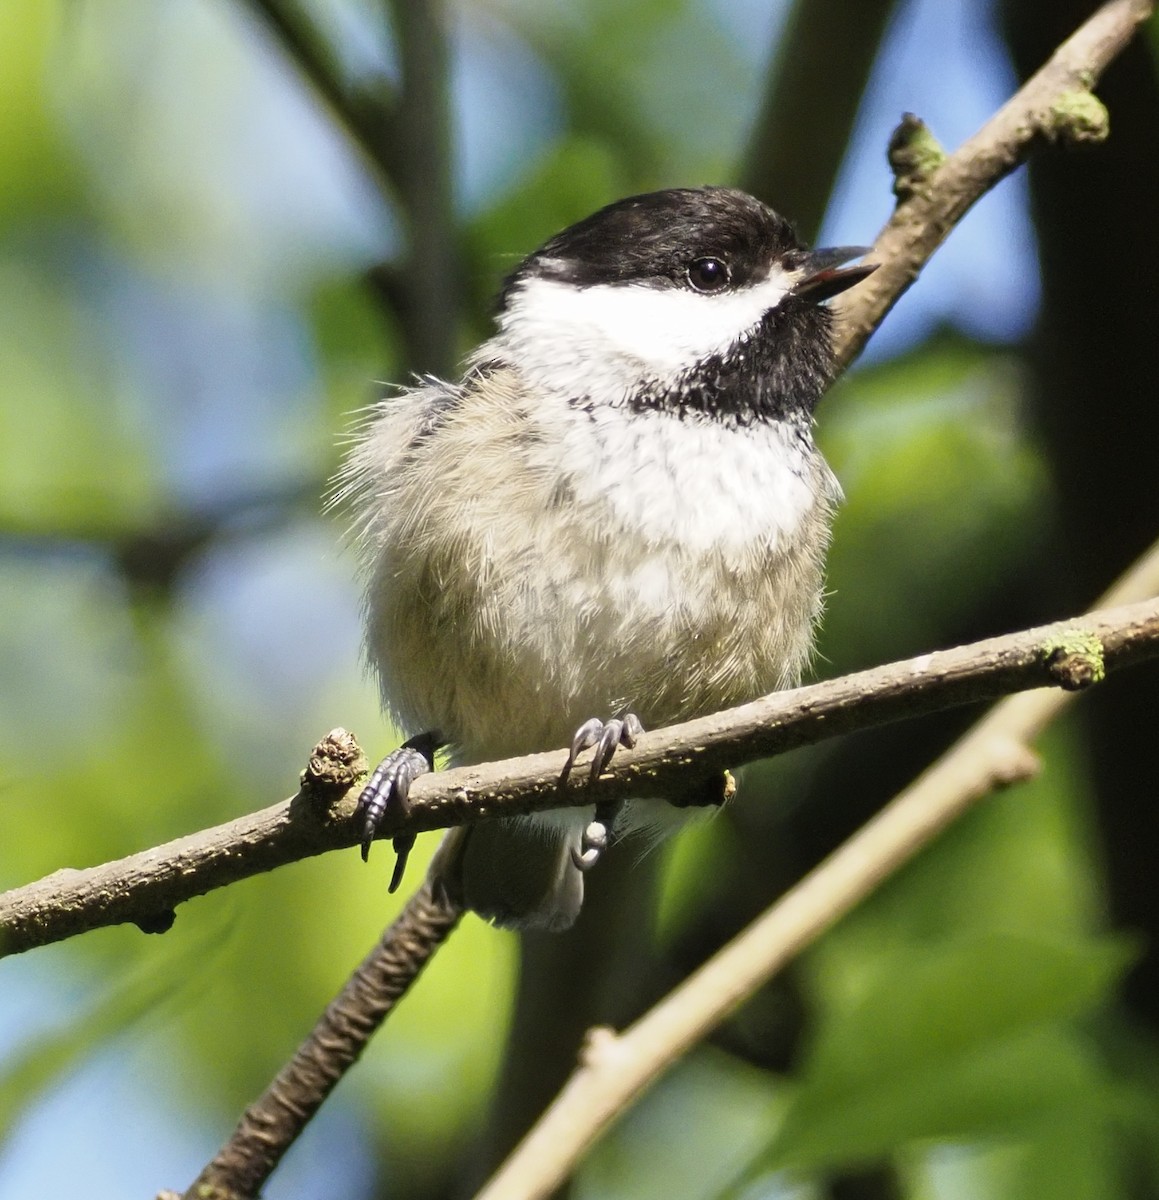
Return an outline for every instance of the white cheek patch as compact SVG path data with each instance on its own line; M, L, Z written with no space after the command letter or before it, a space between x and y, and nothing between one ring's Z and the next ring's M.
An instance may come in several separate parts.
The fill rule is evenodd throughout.
M510 350L514 363L548 384L574 392L577 384L586 391L633 387L644 379L669 379L715 355L721 354L756 327L766 312L778 306L796 279L775 268L766 278L738 290L704 295L682 287L657 287L644 284L600 284L583 287L544 278L530 278L515 292L500 319L499 342Z

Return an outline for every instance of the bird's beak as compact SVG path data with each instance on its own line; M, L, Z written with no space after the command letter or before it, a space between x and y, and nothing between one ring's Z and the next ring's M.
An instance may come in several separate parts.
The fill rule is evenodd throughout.
M791 288L792 294L814 303L820 303L833 297L860 282L877 269L878 263L863 264L842 268L842 264L870 253L871 247L854 247L846 246L809 251L804 255L799 267L803 273L802 278Z

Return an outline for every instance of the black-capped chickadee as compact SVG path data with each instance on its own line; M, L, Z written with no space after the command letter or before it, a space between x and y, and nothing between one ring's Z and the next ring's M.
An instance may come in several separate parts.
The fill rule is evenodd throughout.
M352 504L365 568L366 648L388 710L412 739L377 767L360 799L364 855L384 816L446 744L455 763L477 762L571 745L564 778L581 750L594 746L593 774L641 730L705 714L796 683L808 658L822 605L823 563L840 489L812 440L813 411L834 374L830 316L823 302L867 277L873 265L842 266L866 252L857 247L807 251L784 218L742 191L707 187L661 191L620 200L560 233L524 260L502 285L495 334L477 349L457 385L429 379L376 406L339 478L338 495ZM562 929L573 923L583 900L583 873L600 855L615 811L561 811L481 822L448 831L432 865L432 878L451 898L502 926ZM397 839L396 888L409 843Z

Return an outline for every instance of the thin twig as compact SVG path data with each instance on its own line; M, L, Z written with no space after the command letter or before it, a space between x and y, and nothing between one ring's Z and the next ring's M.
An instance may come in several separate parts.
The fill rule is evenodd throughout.
M261 1097L248 1108L233 1135L185 1194L186 1200L246 1200L257 1195L266 1179L458 921L462 912L433 893L428 879L351 978L291 1060ZM1012 741L1009 729L992 739L985 720L960 749L959 759L928 775L924 789L920 781L892 821L879 817L852 843L811 876L813 890L793 908L788 895L776 908L789 904L789 917L770 923L774 952L788 953L804 944L796 932L817 933L837 918L828 915L835 902L852 905L893 867L900 864L971 801L1000 783L1009 783L1032 772L1037 762L1021 742ZM763 982L751 968L757 961L751 940L732 953L722 952L720 967L682 1002L667 1001L655 1011L656 1025L644 1027L641 1044L659 1046L651 1060L659 1072ZM1037 656L1061 687L1077 692L1100 678L1109 663L1124 660L1123 648L1145 633L1159 655L1159 603L1109 609L1127 618L1132 628L1104 637L1092 632L1101 625L1096 614L1079 624L1049 627L1057 632L1038 642ZM607 1099L601 1110L577 1083L578 1103L596 1121L590 1133L594 1137L625 1101L617 1054L611 1054L612 1070L600 1074L594 1091ZM1028 737L1065 703L1067 691L1038 691L1006 701L995 712L1026 701ZM1159 589L1159 545L1119 587L1115 599ZM601 1070L614 1035L605 1031L580 1075ZM327 783L340 787L348 768L342 762ZM978 739L990 757L971 752ZM629 1078L627 1099L641 1088ZM544 1142L554 1146L557 1133L549 1129ZM573 1126L574 1116L565 1111L561 1122ZM323 754L322 764L347 756ZM920 672L926 666L916 659L911 667ZM750 969L738 973L737 961ZM634 1036L641 1023L623 1036ZM533 1170L544 1164L533 1158Z
M986 192L1027 158L1033 147L1043 142L1089 142L1107 135L1106 113L1090 91L1104 70L1153 12L1154 0L1111 0L1086 21L979 131L939 165L899 206L876 240L870 260L881 264L875 273L833 304L842 317L837 340L837 357L843 367L853 360L893 305L916 279L921 268L971 206Z
M411 791L411 812L383 823L382 838L443 828L482 818L592 803L615 796L683 794L691 773L702 777L835 736L1024 689L1082 683L1071 668L1088 669L1085 651L1071 662L1057 648L1089 645L1106 671L1159 655L1159 601L1149 601L925 655L764 698L738 708L642 735L634 749L620 751L607 772L593 784L578 778L561 792L558 777L564 750L442 772L420 778ZM348 785L360 769L361 753L350 734L336 730L314 751L335 778L324 788L310 776L296 797L256 813L101 866L80 870L66 869L0 895L0 953L16 953L108 925L132 921L152 931L166 924L177 904L246 877L320 853L357 844L361 835L351 818L359 789ZM1148 560L1159 577L1159 545Z
M424 883L323 1013L312 1031L263 1094L247 1108L232 1136L184 1194L186 1200L250 1200L258 1195L267 1178L380 1026L460 919L461 913Z

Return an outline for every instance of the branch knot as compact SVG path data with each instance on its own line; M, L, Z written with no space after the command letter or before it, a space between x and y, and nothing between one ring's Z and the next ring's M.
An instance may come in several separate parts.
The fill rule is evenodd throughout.
M933 175L946 159L946 152L922 119L907 111L892 134L887 149L887 158L894 176L893 191L900 205L921 192L926 181Z
M1078 630L1050 640L1043 647L1045 665L1052 681L1065 690L1072 691L1082 690L1103 680L1105 676L1104 648L1100 639L1093 634Z
M1048 111L1045 127L1046 134L1052 140L1075 146L1099 144L1109 136L1109 114L1104 104L1091 92L1079 89L1063 93L1056 98Z
M339 727L332 730L313 747L307 765L300 775L300 785L303 790L315 790L320 793L335 792L343 794L368 773L368 764L364 754L353 734L344 728Z

